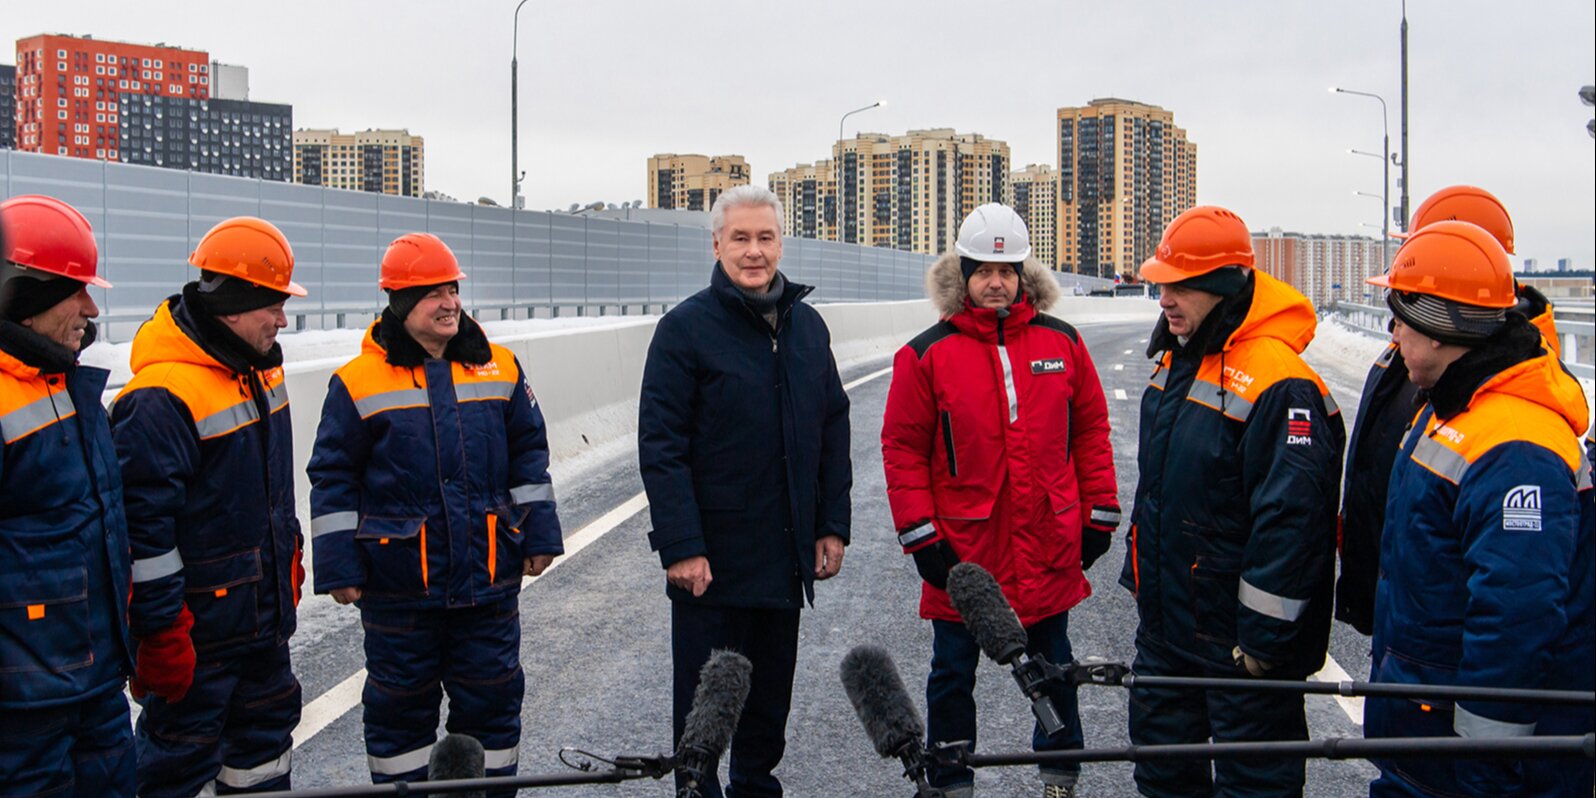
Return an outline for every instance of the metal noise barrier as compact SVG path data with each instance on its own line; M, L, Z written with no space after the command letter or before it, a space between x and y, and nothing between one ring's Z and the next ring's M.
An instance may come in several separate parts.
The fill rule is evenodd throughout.
M1361 697L1428 699L1443 701L1467 701L1521 703L1554 706L1596 706L1596 692L1393 683L1376 683L1359 681L1309 682L1294 680L1152 676L1137 675L1122 663L1087 660L1057 668L1058 676L1073 685L1094 685L1127 688L1185 688L1266 692L1280 692Z
M961 742L940 745L931 755L942 764L976 768L1030 765L1053 765L1088 762L1255 758L1342 759L1476 758L1540 758L1591 759L1596 756L1596 733L1579 736L1496 738L1341 738L1313 741L1205 743L995 754L971 754Z

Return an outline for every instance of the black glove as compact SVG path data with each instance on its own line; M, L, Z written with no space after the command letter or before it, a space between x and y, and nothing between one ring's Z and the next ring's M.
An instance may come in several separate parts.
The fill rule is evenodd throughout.
M936 543L917 550L912 554L918 573L925 582L940 590L945 590L949 572L953 566L959 563L960 559L946 540L941 540Z
M1110 549L1112 540L1112 533L1086 525L1082 530L1081 537L1081 556L1083 572L1087 570L1104 554Z

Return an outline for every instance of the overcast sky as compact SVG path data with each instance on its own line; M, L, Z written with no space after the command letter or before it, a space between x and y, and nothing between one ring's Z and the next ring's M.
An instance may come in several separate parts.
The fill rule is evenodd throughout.
M850 117L848 133L948 126L1009 142L1014 164L1055 163L1054 109L1109 95L1162 105L1199 146L1199 202L1230 206L1253 227L1321 233L1369 233L1380 222L1379 202L1352 193L1380 193L1380 163L1345 151L1380 149L1381 111L1375 100L1327 93L1330 84L1384 95L1390 107L1391 148L1400 148L1399 0L1082 2L1055 0L811 0L782 3L722 0L604 3L529 1L520 15L521 154L528 208L564 208L571 203L644 199L646 158L658 151L745 155L760 183L770 172L828 156L842 113L884 98L888 106ZM251 99L293 104L295 127L404 128L426 137L426 186L468 201L484 195L505 203L509 192L509 67L514 0L306 0L175 2L164 0L0 0L0 42L48 31L207 50L214 60L250 67ZM1409 3L1412 206L1441 185L1473 182L1502 197L1517 223L1518 255L1549 269L1560 256L1588 269L1596 262L1596 159L1577 89L1596 78L1596 13L1590 0L1413 0Z

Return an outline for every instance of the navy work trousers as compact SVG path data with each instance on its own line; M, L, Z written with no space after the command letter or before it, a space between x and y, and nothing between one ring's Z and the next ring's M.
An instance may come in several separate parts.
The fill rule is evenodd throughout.
M143 798L189 798L214 782L215 794L291 789L292 732L300 720L302 690L291 669L288 644L284 643L217 658L202 656L196 666L193 682L184 699L172 704L151 693L140 701L143 710L136 728L139 794Z
M1144 688L1130 689L1129 736L1133 745L1195 744L1208 742L1293 741L1309 739L1302 694L1215 690ZM1305 779L1305 764L1303 759L1277 758L1269 759L1229 759L1210 762L1200 759L1148 761L1135 763L1135 781L1142 794L1154 798L1282 798L1302 795ZM1132 670L1140 675L1228 678L1248 678L1240 666L1199 665L1140 638Z
M0 710L0 796L7 798L46 796L65 798L133 798L135 759L128 704L121 690L107 690L96 696L67 705L38 709Z
M486 776L511 776L517 771L525 679L520 663L520 621L517 596L471 608L394 610L368 604L361 607L368 675L363 694L365 743L373 783L423 780L437 734L443 694L449 695L448 732L471 736L483 744ZM489 792L489 796L513 796L514 790Z
M698 682L699 672L713 650L730 649L748 658L752 666L750 691L731 745L726 795L732 798L772 798L782 796L782 785L772 772L784 757L786 723L790 709L793 680L796 665L800 609L764 609L708 606L672 601L673 706L673 742L678 746ZM710 775L709 783L701 786L703 798L722 798L723 794L717 775Z

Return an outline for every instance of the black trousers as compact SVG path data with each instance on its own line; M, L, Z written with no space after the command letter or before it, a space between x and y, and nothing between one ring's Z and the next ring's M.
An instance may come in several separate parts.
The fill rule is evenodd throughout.
M785 754L785 729L790 707L796 662L800 609L764 609L708 606L672 601L673 706L673 739L678 746L698 682L699 671L715 649L733 650L748 658L752 665L751 688L730 748L727 796L734 798L780 797L783 786L772 773ZM717 775L700 788L705 798L724 798Z

